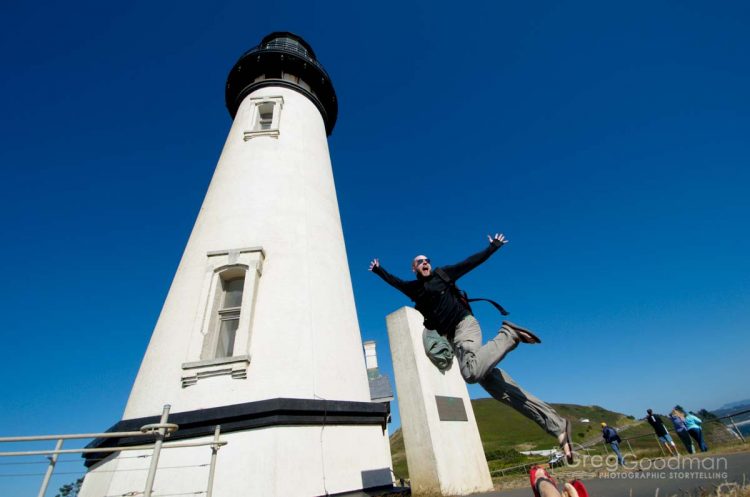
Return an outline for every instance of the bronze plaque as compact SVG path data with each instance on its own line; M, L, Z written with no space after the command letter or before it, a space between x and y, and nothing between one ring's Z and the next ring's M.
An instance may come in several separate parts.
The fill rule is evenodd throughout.
M440 421L468 421L467 415L462 398L442 396L435 396Z

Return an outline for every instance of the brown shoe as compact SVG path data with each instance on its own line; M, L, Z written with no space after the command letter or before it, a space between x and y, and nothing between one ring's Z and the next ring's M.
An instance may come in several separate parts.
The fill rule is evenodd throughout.
M537 344L541 343L541 339L528 329L524 328L513 323L508 321L503 321L502 325L510 329L516 333L520 341L520 342L528 344Z

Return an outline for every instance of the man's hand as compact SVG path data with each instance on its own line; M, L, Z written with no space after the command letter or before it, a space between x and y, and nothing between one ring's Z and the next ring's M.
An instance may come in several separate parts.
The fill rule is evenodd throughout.
M374 271L372 270L376 267L379 267L379 259L376 258L372 260L369 267L369 271Z
M500 246L505 244L509 242L508 241L503 234L499 233L496 233L493 238L491 235L487 235L490 243L493 243L494 240L498 240L500 242Z

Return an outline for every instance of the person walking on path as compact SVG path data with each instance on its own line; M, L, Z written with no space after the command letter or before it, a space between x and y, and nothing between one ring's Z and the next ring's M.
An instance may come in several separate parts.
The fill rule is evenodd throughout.
M691 437L696 441L702 452L708 451L708 447L705 442L703 437L701 425L703 421L690 411L684 418L685 424Z
M454 282L485 261L508 241L503 234L488 235L489 246L458 264L439 267L433 271L430 259L423 255L414 256L411 267L417 278L406 282L384 270L377 258L371 261L369 269L413 301L417 310L423 315L425 330L434 330L450 342L458 362L462 376L469 383L478 383L494 398L505 403L532 420L557 439L569 462L573 462L570 422L561 416L549 405L525 391L504 371L495 366L520 343L535 344L542 342L533 332L507 321L503 322L498 334L482 346L482 331L467 302L457 291Z
M679 454L676 446L667 429L659 415L654 415L652 409L647 409L647 414L646 421L652 426L659 441L661 443L667 447L670 456L678 456Z
M622 454L619 448L619 443L622 441L617 432L614 428L608 426L606 422L601 422L602 430L602 436L605 442L608 443L616 455L617 456L618 464L622 466L624 465L624 459Z
M669 417L677 434L687 449L688 453L693 454L695 451L693 444L684 420L684 416L677 410L673 409L670 414Z

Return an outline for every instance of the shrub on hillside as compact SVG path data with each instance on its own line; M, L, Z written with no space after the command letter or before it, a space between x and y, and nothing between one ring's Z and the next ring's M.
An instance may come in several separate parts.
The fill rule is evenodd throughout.
M512 449L499 449L488 451L485 455L488 462L496 462L495 466L507 466L525 463L528 457L516 450L511 448Z

